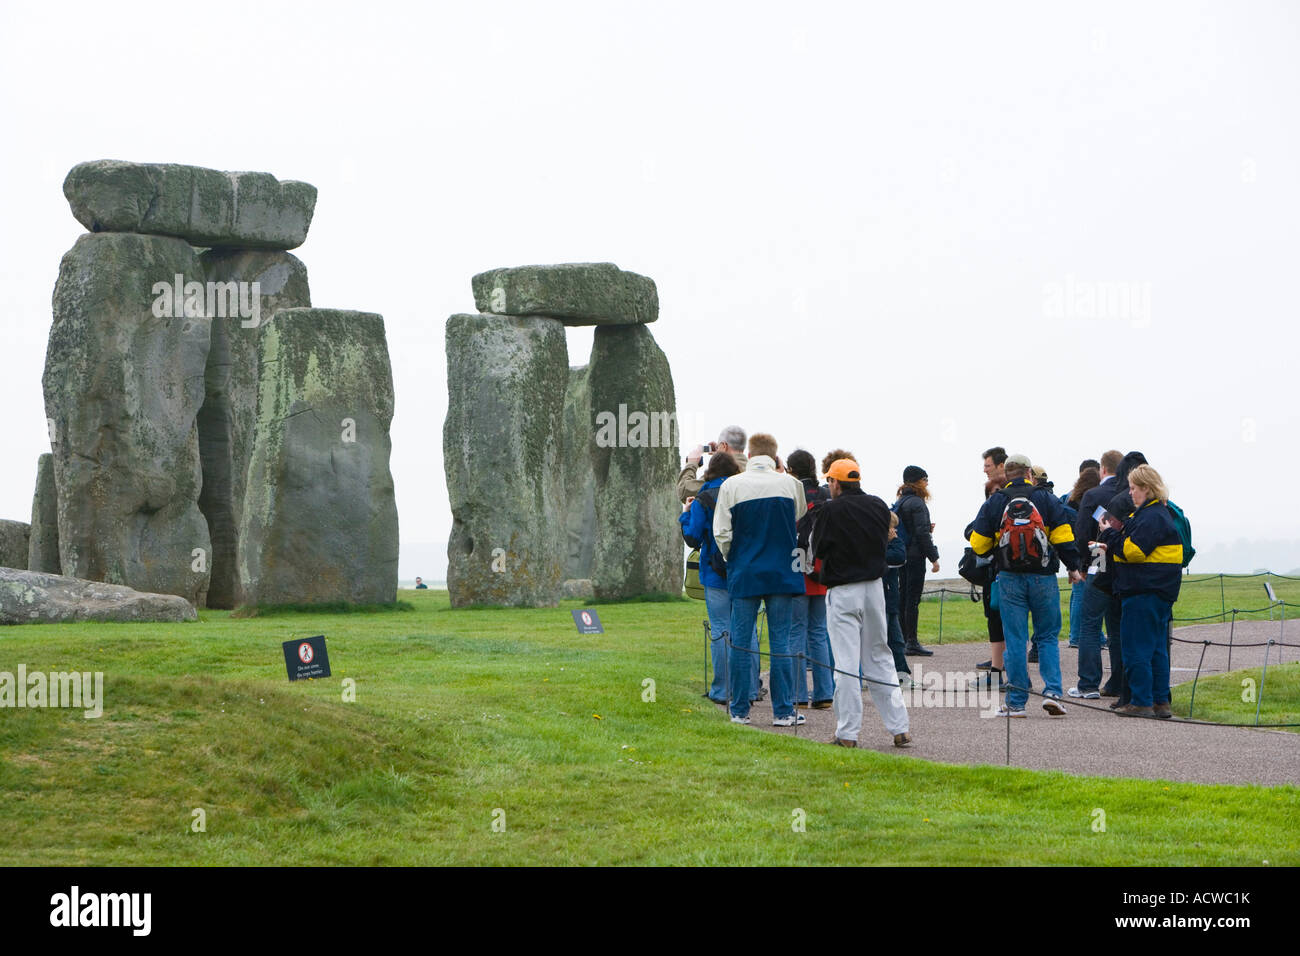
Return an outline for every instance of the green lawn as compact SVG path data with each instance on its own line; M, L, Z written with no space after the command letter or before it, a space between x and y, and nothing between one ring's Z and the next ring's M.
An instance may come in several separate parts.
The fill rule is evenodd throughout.
M952 767L896 754L851 751L734 726L702 697L702 603L603 605L604 635L578 637L567 609L451 611L444 592L402 592L416 610L399 614L297 615L244 619L206 611L198 624L23 626L0 630L0 670L99 670L105 673L105 716L95 721L69 710L0 710L0 841L9 864L590 864L778 864L789 863L1241 865L1300 864L1300 789L1233 787L1089 778L995 767ZM320 633L328 636L333 679L288 684L279 642ZM342 679L355 679L356 702L341 700ZM206 832L191 832L196 808L206 813ZM1106 811L1106 831L1093 832L1096 808Z
M1258 720L1262 724L1300 724L1300 663L1290 662L1283 664L1271 663L1265 675L1262 668L1244 669L1224 674L1200 677L1195 688L1194 711L1192 707L1192 683L1186 683L1174 688L1172 703L1175 713L1197 719L1221 723L1250 724ZM1284 729L1296 732L1300 730L1298 726Z

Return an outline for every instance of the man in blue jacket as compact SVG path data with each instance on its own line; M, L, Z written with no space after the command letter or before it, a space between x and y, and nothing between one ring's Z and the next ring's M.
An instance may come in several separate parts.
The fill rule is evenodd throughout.
M1058 641L1061 624L1060 601L1057 577L1060 563L1065 563L1071 582L1082 580L1073 533L1061 503L1048 489L1035 487L1030 479L1032 464L1026 455L1008 456L1005 465L1006 484L987 499L971 526L970 545L979 556L996 551L1000 611L1006 644L1005 659L1009 688L1000 717L1024 717L1030 684L1027 660L1030 614L1039 639L1039 670L1046 686L1043 710L1050 716L1064 716Z
M794 704L794 662L789 658L792 597L804 593L804 563L797 541L796 518L807 511L802 482L776 469L776 440L761 432L749 438L747 471L728 479L720 486L714 514L714 539L726 563L726 584L732 600L730 635L739 647L739 635L753 635L760 601L766 604L771 656L770 668L774 726L794 726L805 722L803 715L796 714ZM741 651L730 654L731 719L733 723L750 724L748 694L735 692L750 685L751 655Z

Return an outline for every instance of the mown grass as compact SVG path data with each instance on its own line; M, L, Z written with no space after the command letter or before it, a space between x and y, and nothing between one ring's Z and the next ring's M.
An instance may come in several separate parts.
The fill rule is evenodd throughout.
M194 625L31 625L0 630L0 669L104 671L105 716L92 721L71 710L0 710L0 840L9 864L988 864L1243 865L1300 863L1300 792L1296 788L1232 787L1082 777L1007 768L942 766L899 754L852 751L738 727L702 698L703 606L696 601L602 605L605 635L578 636L569 613L577 601L549 610L450 610L445 592L403 592L416 609L405 614L301 615L236 620L222 612L204 612ZM285 680L281 641L319 633L327 635L333 678L292 684ZM1091 830L1096 807L1106 810L1106 832ZM192 832L196 808L206 812L206 832ZM355 702L343 701L344 678L355 681Z
M1218 675L1202 676L1196 681L1194 702L1192 696L1193 686L1189 681L1173 689L1172 706L1176 714L1219 723L1244 724L1292 724L1296 726L1279 728L1300 733L1300 661L1282 664L1270 664L1265 675L1263 668L1249 668Z

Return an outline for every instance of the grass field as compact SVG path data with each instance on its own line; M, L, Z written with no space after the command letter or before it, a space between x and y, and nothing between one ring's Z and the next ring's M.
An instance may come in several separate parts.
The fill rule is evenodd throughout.
M1171 703L1176 714L1219 723L1249 724L1257 721L1262 724L1300 724L1300 663L1272 664L1264 675L1262 668L1245 669L1220 675L1202 676L1196 683L1193 706L1191 682L1174 688ZM1300 732L1298 727L1282 728L1292 732Z
M289 615L237 620L216 611L189 625L74 625L17 627L0 630L0 669L104 671L105 716L86 720L78 710L0 710L0 838L8 864L830 864L1300 864L1300 789L1233 787L1090 778L996 767L957 767L739 729L701 698L703 606L697 602L603 605L604 635L577 636L566 604L555 610L450 610L445 591L402 593L415 609L406 613ZM280 641L325 633L334 676L318 682L286 682ZM925 605L922 628L933 634L938 606ZM355 703L342 700L343 679L355 680ZM1106 812L1106 831L1093 832L1098 807Z

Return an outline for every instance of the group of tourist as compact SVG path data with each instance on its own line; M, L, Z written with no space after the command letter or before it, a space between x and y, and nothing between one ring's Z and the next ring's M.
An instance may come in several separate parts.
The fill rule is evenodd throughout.
M683 539L699 552L699 575L710 625L714 677L706 696L729 709L733 723L749 724L751 705L769 692L761 685L756 622L765 607L770 647L770 689L775 727L804 724L799 708L834 709L836 746L855 747L860 734L864 685L896 747L911 745L909 718L900 689L911 681L907 657L932 654L920 644L917 624L927 562L935 574L940 566L928 509L929 475L919 465L905 467L893 506L863 490L857 458L844 448L831 451L820 461L821 483L813 454L799 448L782 461L774 437L728 426L715 443L691 450L677 481ZM1031 686L1028 664L1037 661L1044 684L1043 710L1052 717L1064 716L1058 641L1061 619L1057 576L1063 564L1071 579L1071 643L1079 652L1079 682L1067 692L1077 698L1116 697L1113 707L1123 714L1169 716L1169 662L1167 636L1183 568L1183 536L1170 510L1164 482L1140 453L1106 452L1099 461L1085 461L1072 491L1059 496L1042 468L997 446L984 453L985 502L965 532L974 564L984 567L983 601L992 650L979 679L1007 691L1001 716L1023 718ZM1102 622L1109 637L1111 679L1101 687Z
M1024 717L1030 682L1027 664L1037 662L1045 688L1042 707L1050 716L1063 716L1058 638L1062 622L1056 577L1062 563L1071 576L1070 646L1078 649L1078 682L1067 695L1079 699L1115 698L1110 708L1127 716L1171 717L1169 675L1172 608L1177 599L1187 554L1182 514L1170 506L1165 481L1140 452L1107 451L1097 460L1083 460L1073 489L1057 498L1046 472L1023 455L1008 455L1001 446L984 452L986 504L965 532L975 556L993 556L991 581L982 591L992 653L990 660L978 665L989 683L996 682L1008 690L1003 716ZM1035 551L1025 530L1041 527L1046 546ZM1102 686L1102 643L1109 651L1110 679ZM1040 517L1015 525L1027 509L1019 501L1029 502ZM1026 556L1007 554L1024 540ZM1028 618L1033 617L1033 647L1028 647Z

